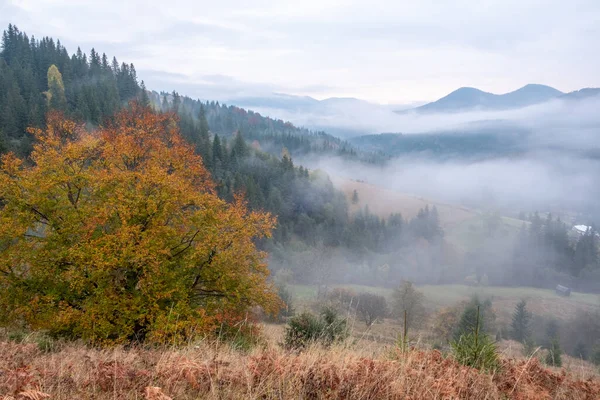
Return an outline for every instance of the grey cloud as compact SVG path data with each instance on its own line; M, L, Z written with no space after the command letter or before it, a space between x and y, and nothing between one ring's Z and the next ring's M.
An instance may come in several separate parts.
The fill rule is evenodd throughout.
M600 57L595 50L600 39L600 5L595 0L578 0L568 3L558 0L497 0L475 3L465 0L453 2L392 2L377 0L368 3L352 0L308 0L301 3L260 1L249 4L240 0L225 3L134 1L81 2L69 0L3 0L0 21L4 26L11 21L30 33L59 37L72 52L78 45L87 50L92 47L137 65L138 70L158 69L171 73L184 73L190 77L190 84L203 84L195 79L205 75L222 74L260 88L270 81L274 91L321 97L349 96L390 103L434 99L459 86L480 86L485 90L497 91L535 81L543 81L570 91L582 86L600 86L597 70L600 66Z

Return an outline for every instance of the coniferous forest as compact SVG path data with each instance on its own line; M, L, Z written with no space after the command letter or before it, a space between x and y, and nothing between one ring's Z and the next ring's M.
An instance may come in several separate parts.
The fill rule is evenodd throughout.
M161 113L177 114L181 134L196 150L215 182L218 195L231 203L236 193L243 193L251 209L267 211L278 217L272 239L261 242L261 247L269 251L271 268L292 270L295 277L301 281L322 283L336 281L383 283L390 277L406 275L416 254L426 253L425 276L438 282L453 282L464 274L464 268L444 241L437 210L424 209L409 222L397 213L383 219L363 208L357 215L350 215L347 200L323 171L311 171L294 163L294 158L315 155L330 155L373 164L385 163L384 155L356 150L348 143L323 132L314 132L246 110L212 101L195 100L177 93L158 93L147 90L136 74L135 66L91 49L88 55L79 48L72 54L57 40L47 37L36 40L12 25L3 33L0 57L0 134L2 151L25 155L31 151L32 139L27 127L42 127L48 110L56 110L93 128L109 122L116 112L134 100ZM544 234L546 239L531 239L535 245L520 239L514 246L514 258L502 261L502 273L492 281L499 284L510 283L513 268L525 262L530 273L530 285L540 281L539 276L551 269L577 278L599 263L594 249L597 239L594 232L582 236L577 243L566 239L567 227L559 221L544 221L548 227L537 233L537 217L531 221L532 238ZM476 251L468 255L466 265L480 262ZM396 268L394 261L399 253L408 265ZM523 246L537 251L521 256ZM329 271L321 271L320 264L332 265ZM474 272L487 268L473 267Z
M62 110L66 115L94 125L100 124L112 116L129 101L142 94L134 65L122 62L91 49L88 55L78 48L75 53L70 54L60 41L47 37L41 39L30 37L15 26L9 25L2 35L2 52L0 58L0 132L1 146L4 151L10 150L22 155L30 153L32 137L27 132L28 127L40 127L44 122L46 113L50 109Z

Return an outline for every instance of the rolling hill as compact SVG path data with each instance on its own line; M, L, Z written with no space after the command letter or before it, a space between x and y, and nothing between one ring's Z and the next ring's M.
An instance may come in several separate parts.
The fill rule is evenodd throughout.
M560 96L565 93L549 86L537 84L529 84L519 89L505 94L500 95L482 91L476 88L468 87L459 88L441 99L407 111L399 111L399 113L411 112L424 113L455 112L471 110L504 110L514 108L518 108L541 103Z

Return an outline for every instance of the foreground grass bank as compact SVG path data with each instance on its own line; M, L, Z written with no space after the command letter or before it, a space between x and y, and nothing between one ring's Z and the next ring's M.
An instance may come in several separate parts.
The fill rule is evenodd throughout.
M157 400L180 399L372 399L569 399L597 399L600 395L600 381L596 379L585 380L573 375L544 368L535 358L528 360L501 360L501 370L488 374L459 364L436 351L410 351L404 354L392 348L375 356L347 347L325 349L314 347L300 353L287 352L276 346L266 346L247 353L241 353L221 344L207 343L176 349L123 349L99 350L79 345L67 345L54 352L43 352L34 344L0 342L0 399L140 399Z

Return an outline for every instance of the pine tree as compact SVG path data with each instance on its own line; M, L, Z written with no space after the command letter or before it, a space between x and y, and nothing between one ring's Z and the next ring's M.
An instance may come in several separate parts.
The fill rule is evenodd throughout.
M169 104L168 99L166 94L164 94L162 100L161 109L164 113L165 112L169 110Z
M358 194L356 188L354 191L353 189L352 200L352 204L356 204L360 201L359 200Z
M522 299L516 306L512 317L511 328L511 335L514 340L524 343L530 336L530 323L532 315L526 308L526 301Z
M211 150L211 145L209 133L209 127L204 107L201 103L200 110L198 115L199 127L199 147L200 153L204 161L208 168L211 168L212 159Z
M173 91L172 94L173 99L172 102L171 111L175 113L178 113L179 110L181 105L181 98L179 94L175 91Z
M241 131L238 131L235 136L234 141L232 147L232 154L235 153L235 158L236 156L239 160L247 156L248 152L248 148L244 139Z
M213 166L216 167L223 159L221 144L220 139L218 134L215 134L215 136L213 140L213 149L212 153L213 159Z
M144 82L142 79L140 86L140 103L145 107L149 107L150 105L150 101L146 87Z

